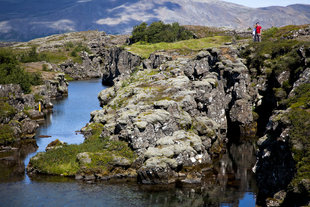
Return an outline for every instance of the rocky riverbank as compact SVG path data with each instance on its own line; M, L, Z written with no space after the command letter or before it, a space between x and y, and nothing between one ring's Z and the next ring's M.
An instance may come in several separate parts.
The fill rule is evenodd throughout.
M44 113L52 111L53 105L50 99L62 97L68 95L68 84L64 77L64 74L59 73L55 75L54 79L44 81L44 85L34 86L31 94L24 94L19 84L10 84L0 85L1 113L0 121L1 125L1 143L3 150L9 150L7 146L24 139L33 139L37 128L39 127L39 123L44 119Z

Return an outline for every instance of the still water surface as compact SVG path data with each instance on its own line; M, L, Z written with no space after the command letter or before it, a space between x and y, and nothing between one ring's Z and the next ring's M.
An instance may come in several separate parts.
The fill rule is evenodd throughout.
M215 167L214 172L208 174L202 185L198 186L145 186L139 185L134 182L121 182L117 181L92 184L87 184L68 178L45 176L40 176L30 179L24 172L25 165L29 163L30 158L38 152L44 151L46 146L52 141L56 139L72 144L77 144L83 142L83 136L77 133L90 119L90 112L94 110L100 109L97 94L105 88L101 84L101 80L84 81L70 82L69 89L69 97L54 102L54 112L48 116L44 124L42 124L38 130L37 135L47 135L51 138L36 138L37 142L38 148L35 147L35 143L31 142L21 145L23 146L20 150L7 154L0 154L0 206L66 206L70 207L83 206L103 206L107 207L130 206L142 207L147 206L161 207L184 206L196 207L205 206L219 206L223 207L230 206L248 207L255 206L255 191L256 193L255 180L251 172L251 167L255 161L254 150L253 146L246 142L236 144L231 146L228 153L224 156Z

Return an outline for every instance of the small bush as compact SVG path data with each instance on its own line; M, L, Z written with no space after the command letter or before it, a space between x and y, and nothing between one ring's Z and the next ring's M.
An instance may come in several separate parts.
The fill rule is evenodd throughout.
M70 55L73 57L77 57L77 53L74 49L74 51L72 51Z
M66 48L73 48L74 46L73 42L69 41L71 42L67 42L65 45Z
M47 64L43 64L42 67L43 72L44 71L48 71Z

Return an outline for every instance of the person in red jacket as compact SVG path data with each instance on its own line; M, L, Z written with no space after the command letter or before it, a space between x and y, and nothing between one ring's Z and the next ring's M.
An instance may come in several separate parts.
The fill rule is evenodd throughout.
M255 29L256 27L256 36L255 40L258 42L261 42L261 30L262 28L259 24L259 22L257 22L256 25Z

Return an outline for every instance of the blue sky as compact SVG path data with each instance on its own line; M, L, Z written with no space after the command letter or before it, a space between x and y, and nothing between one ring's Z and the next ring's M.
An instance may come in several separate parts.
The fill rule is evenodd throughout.
M256 8L257 7L275 6L285 6L293 4L298 4L296 3L303 4L310 4L310 0L223 0L225 1L239 4L247 6Z

